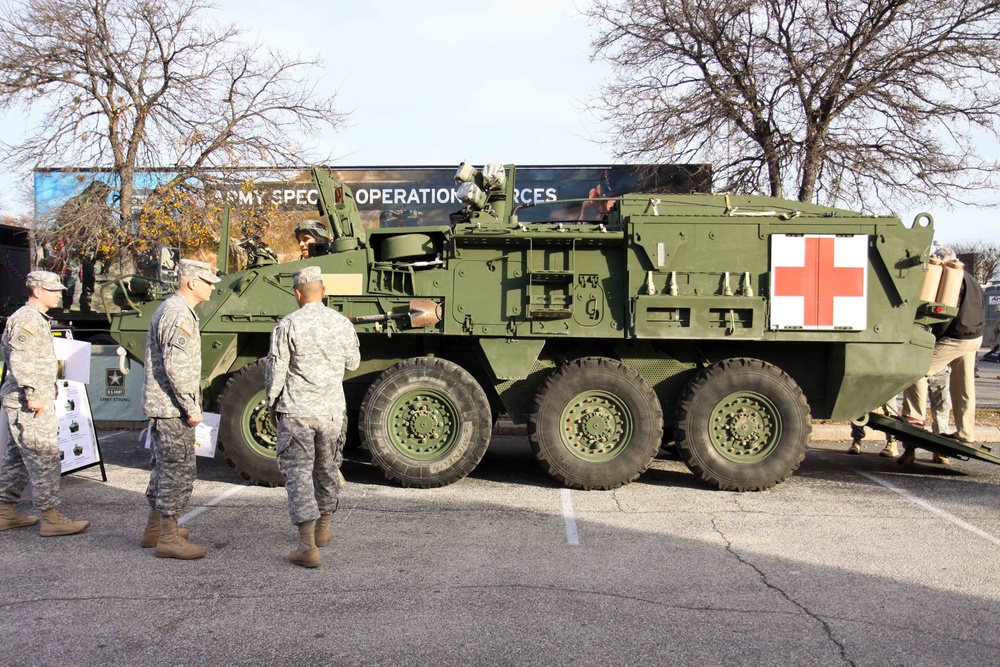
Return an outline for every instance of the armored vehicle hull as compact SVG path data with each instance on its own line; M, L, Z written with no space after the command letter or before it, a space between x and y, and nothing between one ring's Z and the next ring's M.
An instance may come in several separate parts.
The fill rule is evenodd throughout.
M630 195L602 200L594 219L575 222L522 222L514 202L515 167L494 165L479 171L463 166L457 177L468 205L446 226L363 230L350 190L317 167L320 208L333 237L328 254L224 276L210 302L198 306L202 335L205 409L221 412L220 446L226 458L244 476L260 484L281 484L262 385L270 332L279 319L296 308L291 275L306 264L322 267L329 305L356 321L363 362L345 381L351 427L387 477L407 486L432 487L453 483L471 472L485 453L494 422L501 413L526 426L538 461L558 482L578 489L611 489L635 480L649 465L664 440L675 440L680 456L699 479L720 489L764 490L786 479L804 459L813 419L853 419L868 414L925 373L935 340L923 325L948 315L948 309L918 300L933 232L929 215L907 226L898 219L764 197L660 194ZM113 320L113 333L133 359L143 362L146 328L159 300L133 301Z

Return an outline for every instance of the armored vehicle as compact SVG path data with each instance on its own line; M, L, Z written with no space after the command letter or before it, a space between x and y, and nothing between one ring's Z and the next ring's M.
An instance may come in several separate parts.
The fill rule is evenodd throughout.
M727 195L631 194L588 203L578 221L554 221L515 201L516 167L490 164L479 170L463 164L455 178L465 208L452 215L450 225L365 230L350 189L321 168L312 169L319 193L318 211L332 235L326 254L282 264L266 263L223 277L211 301L198 307L202 330L204 406L221 414L220 449L240 474L260 484L282 484L263 386L269 335L278 320L296 308L291 275L306 264L322 267L327 303L356 322L363 362L345 381L351 427L387 477L407 486L432 487L453 483L473 471L487 449L494 423L502 413L527 426L530 444L539 462L558 482L577 489L613 489L636 479L649 465L665 439L674 439L680 457L700 480L724 490L764 490L786 479L804 459L813 419L859 419L896 395L928 369L935 339L925 326L956 311L918 300L933 232L931 216L922 213L909 227L898 219L773 198ZM112 331L132 359L142 362L148 321L169 290L149 283L142 294L121 292ZM226 241L220 249L219 267L226 267Z

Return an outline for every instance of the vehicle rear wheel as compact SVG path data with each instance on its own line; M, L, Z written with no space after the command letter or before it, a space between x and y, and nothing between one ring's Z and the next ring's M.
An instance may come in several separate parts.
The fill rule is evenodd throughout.
M489 444L492 429L490 406L483 390L473 377L457 364L440 358L418 357L402 361L385 370L369 388L359 413L359 427L363 445L369 450L372 460L389 478L409 487L431 488L450 484L468 475L482 459Z
M221 409L219 437L219 446L227 462L243 477L258 485L273 487L284 485L284 477L279 469L276 458L276 429L271 425L266 403L265 376L266 361L261 359L246 366L229 378L219 398Z
M657 395L638 374L620 361L599 357L588 357L565 364L549 377L536 396L528 422L529 440L536 457L549 474L567 486L583 490L617 488L634 480L647 469L659 449L663 434L662 411Z
M678 406L677 427L677 445L681 458L702 481L723 490L747 491L768 489L788 478L804 459L811 431L810 409L802 391L792 378L772 364L757 359L735 358L713 364L689 383Z

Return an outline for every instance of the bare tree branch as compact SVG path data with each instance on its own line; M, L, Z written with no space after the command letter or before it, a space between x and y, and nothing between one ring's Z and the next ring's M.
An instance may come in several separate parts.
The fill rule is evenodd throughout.
M1000 277L1000 244L977 241L967 241L949 244L958 254L968 254L974 257L973 266L969 267L971 272L975 275L981 284L986 284Z
M586 13L598 32L592 42L592 58L610 62L613 74L591 106L610 125L615 153L622 159L711 162L723 188L852 205L862 208L902 207L927 198L967 204L998 184L997 163L980 154L984 139L996 143L1000 113L1000 1L971 0L595 0Z
M61 226L80 243L100 244L138 251L153 241L161 230L142 226L158 216L134 216L134 177L142 168L165 167L175 175L161 189L173 204L176 191L197 189L197 182L218 181L252 166L286 167L325 156L311 156L298 138L340 126L346 117L335 108L335 94L323 95L310 77L321 62L289 56L258 44L247 44L238 27L211 22L209 0L29 0L19 3L0 1L0 110L45 108L45 116L39 127L19 144L3 146L3 164L33 168L54 164L106 168L112 173L110 212L91 213L87 224L71 224L63 212ZM164 204L161 198L153 197L138 203L146 207Z

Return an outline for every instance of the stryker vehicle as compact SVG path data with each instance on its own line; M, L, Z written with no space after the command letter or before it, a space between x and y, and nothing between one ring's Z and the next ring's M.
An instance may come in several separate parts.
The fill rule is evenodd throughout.
M221 412L219 449L241 475L259 484L282 485L264 393L264 373L270 333L280 318L297 308L291 276L306 264L322 267L327 303L356 322L363 363L344 379L351 425L384 475L406 486L435 487L452 483L471 473L483 457L499 414L528 426L529 443L541 465L560 483L578 489L613 489L636 479L650 464L664 440L674 439L680 457L700 480L724 490L763 490L785 480L803 461L814 419L857 420L886 403L928 370L935 339L925 326L955 314L955 309L918 300L933 234L931 216L922 213L909 228L901 220L774 198L726 195L632 194L580 205L590 220L527 222L526 205L515 205L515 166L490 164L478 171L463 163L455 177L464 206L448 225L364 230L351 189L314 167L319 213L332 232L327 254L282 264L266 263L223 277L210 301L200 305L205 410ZM171 287L148 284L142 295L119 290L112 332L132 358L142 363L148 321ZM218 266L227 267L228 238L224 234Z

